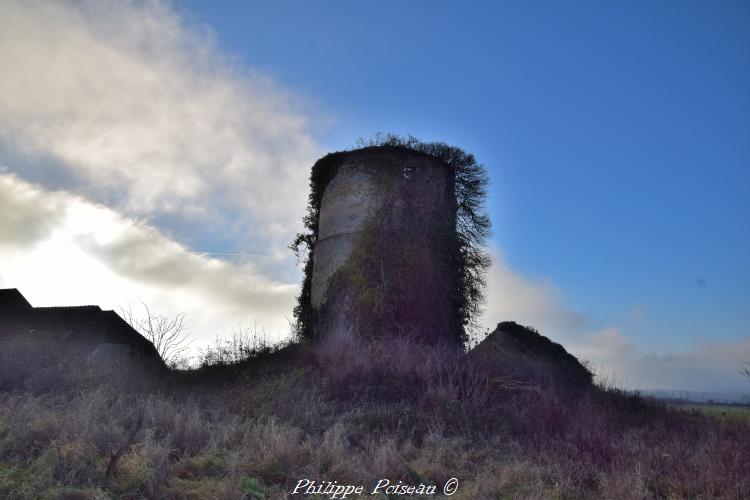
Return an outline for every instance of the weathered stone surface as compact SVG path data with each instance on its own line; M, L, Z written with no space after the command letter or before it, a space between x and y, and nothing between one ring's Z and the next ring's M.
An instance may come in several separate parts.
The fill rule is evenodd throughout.
M408 334L423 338L451 337L446 331L458 329L456 308L452 301L456 290L455 251L455 202L452 173L441 160L416 151L390 148L369 148L342 153L338 167L324 189L321 203L317 241L313 254L313 268L311 288L311 304L317 315L314 327L321 336L369 334ZM330 291L333 276L341 278L336 291Z
M344 264L351 254L354 247L355 238L353 234L332 235L325 240L317 242L312 282L311 295L311 303L314 308L320 308L324 301L328 282L335 272Z
M316 245L311 294L311 303L314 308L320 307L324 301L328 280L348 259L354 247L356 239L366 222L371 219L382 205L383 199L377 177L359 162L350 160L344 162L337 174L328 184L322 199L320 216L318 241Z

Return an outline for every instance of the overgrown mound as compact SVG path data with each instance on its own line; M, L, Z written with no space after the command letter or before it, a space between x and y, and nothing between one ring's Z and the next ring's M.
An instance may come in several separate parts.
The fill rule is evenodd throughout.
M495 330L480 344L467 354L469 358L487 370L499 382L505 381L510 384L518 382L542 388L578 389L591 386L592 373L561 345L552 341L532 328L520 325L511 321L499 323Z

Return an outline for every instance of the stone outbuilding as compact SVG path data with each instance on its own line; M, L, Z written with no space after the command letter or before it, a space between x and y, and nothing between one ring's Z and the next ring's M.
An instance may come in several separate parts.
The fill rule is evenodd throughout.
M69 307L33 307L17 289L0 289L0 349L4 350L19 346L51 350L55 349L66 355L74 354L83 357L87 360L106 364L115 363L119 365L123 363L159 368L165 366L153 344L135 330L115 312L92 305Z

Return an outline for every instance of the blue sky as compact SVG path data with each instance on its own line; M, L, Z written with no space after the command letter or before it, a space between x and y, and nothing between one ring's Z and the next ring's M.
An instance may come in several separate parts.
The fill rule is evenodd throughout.
M197 347L238 327L264 327L274 339L284 338L301 273L286 246L301 224L310 165L327 151L350 148L358 138L387 130L450 143L475 154L492 176L488 204L494 227L485 326L510 318L534 326L628 387L738 391L749 386L736 370L750 355L750 6L745 2L612 2L280 1L216 2L185 0L66 2L6 0L0 32L0 287L19 287L34 305L138 306L142 300L166 315L185 311Z
M474 153L489 169L492 179L489 207L495 226L494 240L512 266L526 275L552 280L564 291L567 304L589 315L596 324L627 320L637 308L641 319L630 326L630 336L649 348L660 351L697 337L741 338L750 334L750 24L750 5L744 2L241 2L218 7L214 2L187 2L180 4L199 20L213 27L221 47L270 74L324 109L333 123L324 129L324 142L330 149L347 148L357 138L381 129L449 142Z

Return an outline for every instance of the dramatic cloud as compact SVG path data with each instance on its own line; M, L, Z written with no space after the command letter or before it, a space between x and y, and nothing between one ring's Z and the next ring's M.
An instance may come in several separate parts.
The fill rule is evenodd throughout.
M309 165L319 152L309 133L310 121L292 95L267 78L244 69L219 53L209 32L188 25L174 9L161 2L97 0L79 2L19 1L4 1L0 21L0 140L8 154L25 159L8 165L26 178L47 183L54 178L60 186L132 215L166 220L183 219L175 227L188 233L215 225L247 236L249 241L281 253L297 228L305 205Z
M235 264L194 254L145 223L124 217L105 207L62 192L51 192L22 180L11 174L1 174L0 179L0 198L3 210L0 219L0 247L3 257L0 263L0 287L19 287L34 305L76 305L94 303L106 308L129 307L139 308L141 300L160 313L174 314L185 311L197 344L205 343L216 335L228 335L237 326L264 326L277 340L289 334L288 321L298 285L274 282L266 277L252 264ZM45 230L18 231L19 221L32 228L45 228Z
M37 305L96 303L111 308L147 303L156 312L171 314L184 311L199 343L215 335L226 335L239 324L268 328L278 337L287 334L298 274L286 245L298 228L305 204L310 163L319 151L309 132L310 119L294 96L266 77L252 72L219 53L207 29L189 25L168 3L157 1L100 1L64 2L4 1L0 21L0 157L8 167L0 176L0 286L18 287ZM231 262L197 255L190 250L240 253ZM254 254L254 262L242 260L245 254Z

